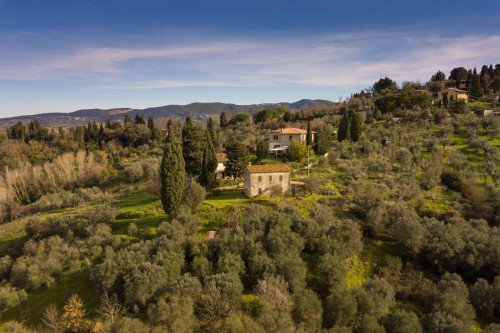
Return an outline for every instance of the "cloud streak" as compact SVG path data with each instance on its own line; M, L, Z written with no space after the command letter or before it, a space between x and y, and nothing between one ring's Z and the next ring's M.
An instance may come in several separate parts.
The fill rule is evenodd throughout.
M80 47L72 44L70 51L64 47L56 53L25 55L17 59L0 56L0 81L26 81L67 80L86 83L103 90L138 90L201 86L216 87L234 87L300 85L324 87L366 86L385 75L399 81L421 79L425 81L438 69L448 71L457 66L471 67L495 62L500 51L500 35L479 35L454 38L440 38L424 32L411 34L399 32L367 31L361 33L303 36L295 38L188 38L183 41L159 40L160 45L141 47L137 46L117 47L106 45ZM22 46L12 44L14 48Z

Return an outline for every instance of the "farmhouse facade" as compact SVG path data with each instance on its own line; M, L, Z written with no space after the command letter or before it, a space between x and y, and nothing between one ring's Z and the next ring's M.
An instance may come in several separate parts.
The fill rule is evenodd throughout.
M468 92L464 90L462 90L455 88L447 88L443 90L438 92L438 99L442 101L443 100L443 96L447 94L449 101L452 96L454 100L463 99L467 104L468 102L469 97L468 96Z
M290 187L291 169L285 164L272 164L270 165L249 165L245 170L244 192L247 197L253 197L266 194L271 196L272 190L272 186L277 185L281 186L283 193L289 191Z
M269 135L269 151L275 148L288 147L291 141L296 141L302 144L306 142L307 130L303 129L293 128L283 128L273 131ZM316 133L312 130L312 138L314 141L314 134Z

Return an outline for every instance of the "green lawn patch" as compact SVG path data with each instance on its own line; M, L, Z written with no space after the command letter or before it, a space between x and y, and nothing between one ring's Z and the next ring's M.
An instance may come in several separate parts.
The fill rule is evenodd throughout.
M115 220L111 225L113 229L113 234L118 235L126 235L128 226L132 223L135 223L139 231L143 230L148 227L150 234L156 234L156 229L160 223L167 220L167 215L150 216L137 218Z
M83 301L84 307L90 317L96 315L91 310L95 308L98 304L98 297L95 292L95 288L89 277L88 271L86 271L64 276L58 280L55 286L51 288L43 288L33 291L28 294L28 299L20 306L9 310L1 314L1 322L5 322L13 320L20 321L25 321L26 326L35 326L40 324L44 309L51 304L56 304L60 309L64 305L71 295L75 293L79 295Z
M360 255L360 260L367 263L368 277L372 275L376 267L383 263L384 258L389 255L392 256L400 256L399 249L397 240L392 237L388 235L381 234L377 234L373 239L368 239L366 240L362 251Z
M230 190L225 190L215 195L210 195L204 202L204 204L212 206L218 208L223 208L231 206L243 204L250 200L244 194L242 189L232 189Z

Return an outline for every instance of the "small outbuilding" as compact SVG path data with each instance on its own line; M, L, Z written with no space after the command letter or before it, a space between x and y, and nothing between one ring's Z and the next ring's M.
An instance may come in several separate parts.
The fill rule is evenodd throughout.
M225 170L225 166L224 163L228 161L228 159L225 153L219 153L216 155L218 166L217 164L216 174L216 178L225 178L225 173L224 175Z
M216 231L207 231L205 235L205 239L215 239Z
M272 187L276 185L281 186L282 193L288 192L290 188L291 169L285 164L268 164L266 165L249 165L245 170L244 192L247 197L253 197L266 194L271 196L272 192Z
M478 110L477 112L476 110L476 115L481 116L492 116L494 115L494 111L492 110Z

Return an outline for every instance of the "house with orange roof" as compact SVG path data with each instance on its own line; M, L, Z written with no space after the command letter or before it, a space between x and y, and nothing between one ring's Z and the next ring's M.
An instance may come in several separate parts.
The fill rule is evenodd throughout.
M247 197L253 197L261 195L271 195L273 185L280 185L283 193L288 192L290 188L291 171L287 164L268 164L266 165L249 165L245 170L244 192Z
M293 128L283 128L273 131L269 135L269 150L277 148L289 147L291 141L296 141L302 144L306 142L307 130L303 129ZM315 132L312 130L312 139L314 139Z

